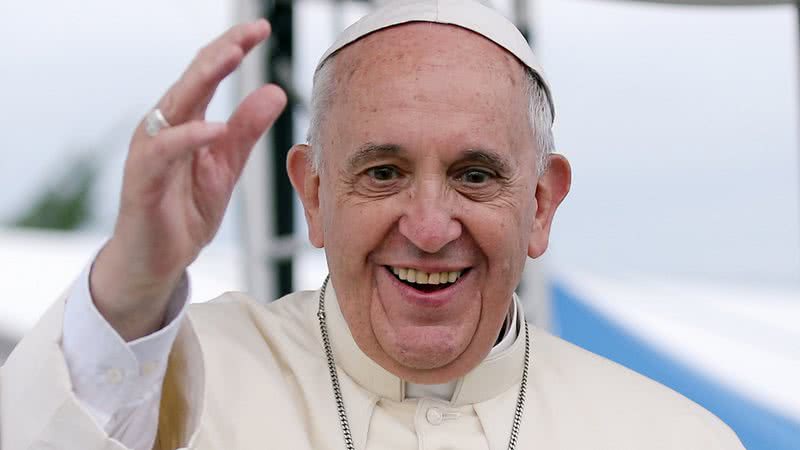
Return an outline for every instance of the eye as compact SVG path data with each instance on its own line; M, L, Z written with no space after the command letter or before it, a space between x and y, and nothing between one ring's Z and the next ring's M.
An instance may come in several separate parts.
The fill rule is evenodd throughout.
M371 168L366 171L367 176L376 181L390 181L396 179L400 175L398 169L392 166L379 166Z
M474 185L480 185L485 184L489 182L494 178L494 174L488 171L481 169L468 169L461 174L458 178L464 183Z

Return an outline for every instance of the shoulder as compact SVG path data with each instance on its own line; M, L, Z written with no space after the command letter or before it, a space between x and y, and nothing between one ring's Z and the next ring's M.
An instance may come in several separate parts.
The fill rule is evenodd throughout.
M192 304L189 308L189 318L200 340L204 345L216 340L215 346L224 343L241 346L249 344L258 345L270 345L278 343L291 342L295 344L306 344L316 347L315 315L317 291L298 291L269 303L263 303L244 293L238 292L228 292L206 303Z
M268 319L272 318L279 319L295 318L305 315L316 299L317 291L297 291L268 303L257 300L246 293L231 291L223 294L207 302L191 304L189 308L189 314L193 320L206 320L213 316L218 319L231 313L238 318L245 316L252 316L261 319Z
M607 359L581 348L539 329L532 328L532 377L560 407L574 408L582 418L596 424L602 424L606 433L618 433L634 439L638 436L650 442L670 442L664 448L743 449L734 432L718 418L694 402L661 384Z

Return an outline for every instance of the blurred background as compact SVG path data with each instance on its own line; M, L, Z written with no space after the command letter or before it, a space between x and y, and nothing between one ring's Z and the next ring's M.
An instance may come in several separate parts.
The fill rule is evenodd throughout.
M520 290L530 320L571 341L662 382L706 407L732 426L749 449L800 449L800 209L798 13L794 1L495 0L495 6L521 27L539 56L552 84L557 107L556 146L573 163L574 188L558 213L548 256L529 264ZM228 290L246 290L265 302L294 289L317 289L326 274L324 255L307 244L303 215L284 175L285 154L292 143L304 141L313 68L336 34L374 6L376 2L307 0L142 0L122 3L93 0L75 2L0 2L0 271L4 294L0 300L0 361L81 271L113 229L127 143L137 123L205 43L236 22L266 16L273 22L273 38L223 83L210 107L209 118L224 120L242 96L268 79L280 83L290 93L290 107L255 151L217 238L192 267L193 301L206 301Z

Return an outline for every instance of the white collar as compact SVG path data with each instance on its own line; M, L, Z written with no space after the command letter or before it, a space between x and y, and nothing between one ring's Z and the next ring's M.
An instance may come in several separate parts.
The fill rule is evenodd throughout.
M504 337L493 348L484 360L465 376L446 384L448 390L440 392L436 388L425 396L448 399L452 405L457 406L482 402L495 397L520 381L524 362L524 339L520 339L519 325L525 316L518 298L515 293L513 300L513 313L508 316L507 320L511 320L511 326L507 326ZM431 387L422 385L411 385L383 368L362 352L355 342L340 309L335 291L330 285L325 294L325 307L331 335L331 343L338 365L360 386L380 397L399 402L407 398L418 397L413 393L416 387ZM409 386L413 386L409 393Z

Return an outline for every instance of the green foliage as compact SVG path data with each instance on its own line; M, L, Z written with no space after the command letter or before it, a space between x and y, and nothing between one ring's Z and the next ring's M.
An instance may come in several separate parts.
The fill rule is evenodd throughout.
M88 157L83 157L74 162L61 178L44 191L28 210L22 213L17 219L12 221L13 226L62 230L75 230L87 223L91 216L90 193L97 177L97 170Z

